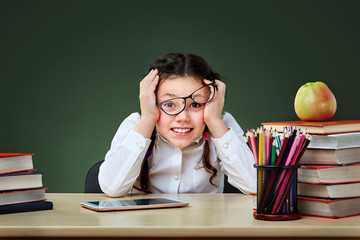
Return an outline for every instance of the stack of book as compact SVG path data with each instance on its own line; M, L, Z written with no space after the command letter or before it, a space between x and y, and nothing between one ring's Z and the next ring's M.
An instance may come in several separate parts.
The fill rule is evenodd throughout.
M304 215L332 218L341 218L360 214L360 120L344 120L342 121L312 122L295 121L285 122L262 123L265 128L274 129L281 132L283 127L292 126L305 130L312 135L312 140L302 157L300 162L301 166L298 170L298 209Z
M53 205L51 201L46 201L45 196L46 187L43 187L42 177L42 173L36 172L33 166L33 154L11 153L0 153L0 214L9 213L32 211L52 209Z

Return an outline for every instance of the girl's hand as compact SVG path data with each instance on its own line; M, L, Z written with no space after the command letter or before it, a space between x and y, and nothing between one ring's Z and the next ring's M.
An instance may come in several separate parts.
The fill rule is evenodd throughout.
M160 114L159 109L156 105L156 97L155 92L157 85L159 81L158 70L153 68L149 73L140 83L140 94L139 94L141 113L141 119L139 123L135 129L137 131L145 137L150 138L152 132L159 118Z
M140 83L140 93L139 95L141 112L141 116L147 119L147 120L151 120L155 122L158 120L159 116L159 110L156 105L156 101L155 90L157 86L159 80L158 71L157 69L152 69L149 73Z
M204 119L205 123L208 127L212 135L216 138L222 137L225 133L229 130L222 120L222 116L225 98L225 94L226 86L224 83L219 80L215 80L215 81L217 88L217 92L215 89L215 95L213 99L209 103L205 104L204 115ZM211 83L211 81L206 79L203 81L207 84Z
M211 121L218 120L222 120L222 115L224 104L224 100L226 85L222 82L218 80L215 80L216 85L218 90L216 91L215 89L215 95L213 99L209 103L205 104L204 116L204 120L206 124L210 123ZM212 82L209 80L204 79L205 84L209 84Z

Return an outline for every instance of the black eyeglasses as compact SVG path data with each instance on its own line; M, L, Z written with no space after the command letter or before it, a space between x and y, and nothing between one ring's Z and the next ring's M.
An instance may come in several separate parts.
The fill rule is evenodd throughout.
M169 99L160 103L156 105L165 113L169 115L176 115L180 113L185 109L186 105L186 99L191 98L195 103L200 104L205 104L209 102L214 98L215 94L215 90L217 90L217 87L214 80L212 83L203 86L193 92L193 93L186 97L180 97Z

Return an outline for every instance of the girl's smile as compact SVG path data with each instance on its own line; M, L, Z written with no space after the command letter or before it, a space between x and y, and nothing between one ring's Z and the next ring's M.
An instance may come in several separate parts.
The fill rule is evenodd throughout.
M173 133L179 136L186 136L190 134L190 132L194 129L192 128L171 128L171 131L175 132Z

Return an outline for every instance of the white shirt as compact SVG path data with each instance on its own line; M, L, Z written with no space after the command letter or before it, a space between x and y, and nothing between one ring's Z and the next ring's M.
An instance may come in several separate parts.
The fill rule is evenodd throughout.
M256 171L253 166L254 162L254 158L243 138L243 131L230 113L223 113L223 121L230 129L222 138L214 138L210 136L210 164L219 171L213 181L216 186L210 184L209 179L211 176L202 165L201 159L205 142L202 137L188 147L180 149L167 141L158 134L149 161L149 176L150 180L149 191L153 193L223 193L224 174L228 175L228 182L235 187L242 191L243 193L256 192ZM133 113L122 122L112 141L110 150L106 154L104 163L101 165L99 173L99 183L103 192L112 197L124 196L131 190L140 173L143 160L151 141L134 130L140 120L140 113Z

